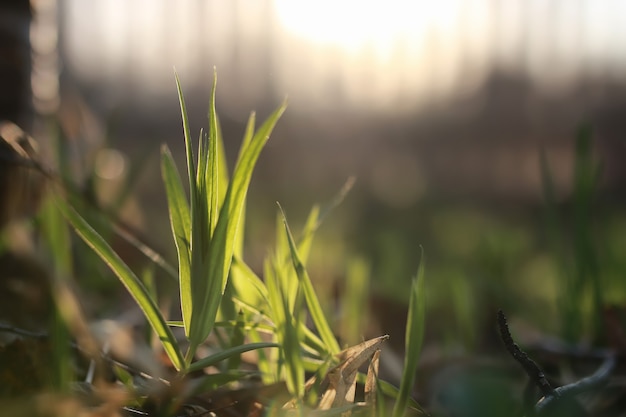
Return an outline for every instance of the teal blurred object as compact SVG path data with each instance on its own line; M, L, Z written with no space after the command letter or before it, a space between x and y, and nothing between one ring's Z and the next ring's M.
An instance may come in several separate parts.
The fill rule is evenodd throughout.
M521 415L522 403L520 394L523 388L520 384L520 374L495 363L486 364L481 361L473 361L452 364L433 377L431 397L431 410L433 416L460 417L497 417Z

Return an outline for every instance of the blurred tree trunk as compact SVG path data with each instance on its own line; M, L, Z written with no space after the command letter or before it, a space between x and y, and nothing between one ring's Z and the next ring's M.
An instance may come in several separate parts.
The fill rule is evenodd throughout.
M33 152L26 134L6 120L14 123L27 132L32 131L34 116L31 83L31 70L32 66L30 28L33 15L30 0L0 0L0 230L5 231L4 227L17 218L33 211L37 205L30 202L25 192L33 190L32 195L39 195L38 191L28 187L27 181L33 171L15 162ZM17 244L12 244L21 240L5 237L6 246L0 250L0 321L28 329L41 329L43 324L50 317L51 301L48 283L48 271L40 265L34 257Z
M0 120L9 120L21 126L24 130L29 131L32 123L32 94L30 81L31 75L31 63L30 26L32 15L31 6L29 0L1 0L0 5Z

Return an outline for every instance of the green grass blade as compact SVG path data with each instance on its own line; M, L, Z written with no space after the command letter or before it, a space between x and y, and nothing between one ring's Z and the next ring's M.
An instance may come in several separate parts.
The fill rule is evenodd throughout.
M424 271L425 257L424 259L423 249L417 275L412 282L406 330L405 357L403 372L397 399L393 409L392 417L402 417L405 413L409 402L410 394L414 385L419 357L423 341L425 317L425 296Z
M244 199L243 206L239 221L242 226L238 227L234 242L233 255L234 253L233 263L237 259L243 260L244 239L246 219L246 203ZM246 289L246 282L241 281L249 281L246 276L240 274L247 273L249 269L243 272L243 268L235 271L231 271L231 278L232 288L234 292L233 296L237 296L245 298L245 293L251 294ZM252 113L247 124L240 150L240 155L250 142L254 134L255 120L254 112ZM228 184L227 171L220 170L221 189L225 191ZM219 135L220 152L221 160L225 165L225 156L223 143ZM239 263L247 268L247 266L242 261Z
M199 139L199 147L196 178L196 187L195 191L196 199L195 212L192 216L192 223L195 227L192 228L192 242L192 246L196 248L196 254L200 256L200 259L204 259L209 250L211 235L213 230L211 227L211 210L210 206L212 198L211 192L213 191L212 183L209 152L210 146L208 137L201 128Z
M229 174L228 167L223 139L221 129L219 118L216 113L215 121L216 129L215 133L217 140L218 171L219 185L219 206L222 207L228 185L229 181Z
M275 332L273 336L274 340L278 341L281 345L283 344L284 332L285 327L284 322L288 319L285 315L285 310L282 305L281 285L276 271L278 262L270 257L266 257L264 264L264 269L263 274L265 282L267 286L269 307L268 315L275 327ZM271 352L267 361L272 365L272 375L275 380L279 380L282 376L282 371L284 360L284 352L282 348L277 352Z
M277 348L280 346L276 343L264 342L260 342L258 343L251 343L234 347L220 351L220 352L201 359L192 363L186 370L187 373L198 371L234 356L253 350L269 348Z
M171 227L178 255L179 281L182 313L185 326L185 334L189 336L189 327L192 310L190 271L191 256L190 251L190 234L191 224L190 211L181 180L171 153L165 144L161 151L161 168L163 181L165 185Z
M315 234L325 219L337 206L339 206L353 186L355 182L355 177L350 177L335 196L323 208L318 205L313 206L308 216L297 243L298 254L302 264L306 267L310 251ZM282 243L276 246L282 246L284 238L283 233L277 233L277 240ZM286 258L287 260L291 257L289 253ZM286 247L286 242L284 242Z
M272 364L264 350L258 350L257 352L258 358L257 363L257 367L262 377L263 383L267 384L272 383L277 381L277 378L275 378L275 374L272 370ZM255 329L253 329L248 332L248 336L253 343L259 343L262 341L262 337L260 333Z
M233 347L240 346L244 344L245 336L244 330L246 329L247 325L245 320L245 316L243 310L239 310L237 314L237 318L234 322L232 328L232 333L230 339L230 346ZM234 370L239 368L241 364L241 357L239 355L230 357L227 364L226 369L230 370Z
M252 112L249 117L247 122L245 131L244 135L238 156L238 162L242 158L244 153L245 153L253 138L254 134L254 130L256 122L256 116L255 112Z
M326 218L333 210L339 206L353 186L356 181L354 177L350 177L338 192L323 208L317 205L312 208L301 234L300 238L297 242L298 251L302 263L306 266L310 249L315 234Z
M100 257L111 269L115 273L137 303L146 318L158 336L165 350L176 369L180 370L184 368L184 361L176 339L167 325L156 304L140 280L98 233L71 207L59 198L58 205L60 210L79 235Z
M328 350L323 341L312 331L303 323L302 325L302 329L304 337L303 342L303 349L304 349L310 352L314 352L320 357L327 357L329 354Z
M51 321L52 325L50 343L52 347L50 375L54 389L60 391L66 391L70 387L74 372L71 365L72 358L70 346L71 338L69 330L59 306L61 299L59 287L66 285L66 280L73 275L71 244L68 226L63 217L51 198L46 198L40 210L39 219L43 238L49 251L52 268L52 287L55 298L55 307Z
M320 206L314 205L311 210L303 228L300 240L298 242L297 247L300 260L306 266L315 234L320 224L319 220L320 212Z
M190 275L183 278L188 282L180 282L180 289L181 305L185 306L183 318L186 322L185 327L187 336L191 341L192 335L192 321L194 306L192 296L194 292L192 288L194 271L199 266L196 266L193 258L199 254L199 248L194 247L194 243L199 241L199 232L200 226L197 219L198 213L196 171L195 158L193 152L192 143L187 110L181 85L177 73L175 73L175 79L178 93L182 119L185 144L187 168L187 174L189 183L190 205L190 223L191 227L188 233L188 242L190 262Z
M267 285L269 299L271 318L276 327L275 334L276 339L281 347L278 360L274 361L274 368L272 374L277 378L284 378L290 393L300 399L303 393L304 377L304 371L302 359L302 351L300 344L303 332L300 328L302 324L300 318L300 312L294 307L299 303L295 302L292 310L287 287L283 283L281 275L285 273L282 263L274 255L273 259L266 259L264 275ZM294 314L298 317L292 318Z
M284 231L284 226L282 218L282 214L279 209L277 216L275 237L274 268L278 285L284 293L288 295L289 305L293 306L295 300L297 289L299 285L291 259L291 255L288 240Z
M268 303L268 297L267 288L264 283L246 263L237 255L235 255L232 260L231 271L232 276L237 278L233 280L233 284L236 290L237 298L249 304L257 306L257 308L264 308Z
M356 181L356 177L352 177L354 176L348 178L337 194L333 196L333 198L320 209L315 227L310 231L315 232L319 228L324 221L330 214L334 210L341 204L347 195L353 187Z
M233 239L235 233L239 225L239 218L243 209L243 205L254 167L262 149L266 143L273 129L281 115L285 110L286 106L284 103L269 117L249 141L250 142L240 156L237 162L231 183L229 186L222 211L226 216L220 215L220 219L223 223L223 234L226 241ZM227 217L233 220L227 223L226 219L222 220L222 217ZM249 124L247 131L251 128Z
M183 124L183 130L185 142L186 156L188 172L188 176L190 184L190 190L196 190L195 177L196 170L195 163L195 159L193 154L189 123L184 96L178 75L175 73L175 77L181 112ZM192 207L193 205L193 193L192 195Z
M367 304L370 281L370 268L368 263L362 258L357 258L349 261L346 273L346 280L345 293L343 303L345 310L341 320L341 329L342 339L351 346L361 342L366 322L368 322L368 313Z
M223 204L228 183L228 171L221 168L223 164L225 167L225 153L223 147L219 122L216 111L216 98L217 74L214 69L214 78L212 87L208 114L209 130L209 143L210 147L209 158L209 171L207 171L207 180L208 188L207 192L208 220L211 236L213 235L218 219L219 213L219 209ZM231 282L225 286L219 308L218 316L222 318L233 318L237 315L237 311L233 302L233 288ZM241 255L243 246L243 226L236 236L234 247L234 252Z
M310 278L299 257L295 242L290 231L284 212L283 214L283 221L291 253L293 265L297 275L304 294L309 311L314 324L319 333L321 338L329 352L334 354L339 352L340 348L334 335L326 319L312 284Z
M191 261L190 292L189 296L192 305L188 337L193 347L189 352L188 359L193 351L206 337L199 337L200 333L194 326L194 322L198 324L204 307L205 294L209 291L211 276L207 274L208 266L207 261L211 243L211 212L210 205L213 198L211 194L214 178L210 177L211 173L208 137L201 132L200 138L196 178L196 187L192 193L196 197L191 209Z
M600 167L596 162L593 153L593 138L591 126L585 125L580 127L576 139L576 146L574 172L574 248L578 294L579 305L591 288L594 311L590 315L594 340L603 338L604 316L604 300L600 266L596 250L597 244L594 240L593 232L594 228L593 202L597 184L599 179Z
M218 220L218 214L220 199L220 192L219 163L220 156L218 152L219 145L218 142L218 125L216 111L216 96L217 74L214 70L214 77L210 100L209 113L209 143L210 149L208 157L209 161L206 181L208 185L207 202L209 213L209 221L210 231L212 235Z
M281 305L285 318L278 330L280 343L282 347L285 363L285 380L289 392L297 398L302 398L304 391L304 369L302 361L302 352L300 346L300 342L302 338L302 332L300 326L302 322L302 290L298 289L293 311L290 308L290 303L285 288L280 287L279 290L281 294Z
M286 319L284 315L284 310L281 305L281 286L276 271L276 261L268 257L264 263L264 271L263 275L267 288L270 311L268 313L271 320L277 328L282 325L282 322Z

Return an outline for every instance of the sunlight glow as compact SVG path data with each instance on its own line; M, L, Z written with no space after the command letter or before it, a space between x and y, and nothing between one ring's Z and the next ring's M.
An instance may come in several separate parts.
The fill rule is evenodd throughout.
M443 0L428 3L416 1L392 0L385 2L366 0L367 1L349 0L342 1L324 0L305 2L285 0L275 0L275 9L282 26L293 35L321 45L341 47L345 52L354 53L364 48L374 48L381 56L389 57L395 45L403 39L417 40L424 37L429 31L436 30L447 31L452 30L458 15L460 0Z
M338 2L323 0L314 2L302 1L274 0L274 9L281 31L286 35L281 38L283 54L276 54L278 59L276 85L292 93L293 98L307 97L307 102L325 103L329 100L343 101L352 107L379 110L387 109L394 112L413 109L417 103L427 97L438 97L444 100L452 93L478 85L475 68L463 68L464 77L459 77L460 58L482 48L486 38L484 30L473 33L460 43L463 14L467 7L468 0L443 0L435 2L392 0L383 3L369 0L361 1L349 0ZM307 83L296 82L306 73L310 73Z
M62 48L65 68L84 82L118 87L101 89L97 97L111 106L135 97L143 106L156 107L173 95L172 66L189 84L202 83L215 65L221 70L220 86L226 111L256 106L268 98L289 96L292 111L333 111L337 108L399 113L440 106L472 96L494 71L507 71L530 79L544 90L557 94L583 75L625 77L626 25L622 24L626 3L621 0L575 0L566 6L557 0L494 1L490 0L389 0L385 2L369 0L263 0L256 2L234 2L178 0L175 7L165 0L65 0L63 4Z

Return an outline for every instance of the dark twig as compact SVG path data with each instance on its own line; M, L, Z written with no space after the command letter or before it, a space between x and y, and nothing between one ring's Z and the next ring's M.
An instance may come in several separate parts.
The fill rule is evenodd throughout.
M0 332L5 332L17 335L37 339L46 339L49 337L47 333L34 332L27 330L0 323Z
M498 310L498 322L501 338L507 350L511 355L523 368L533 383L538 386L544 396L554 396L558 397L559 393L554 389L551 386L540 367L523 351L519 347L513 340L508 326L506 318L502 310Z
M525 394L526 403L525 410L528 415L542 416L557 410L574 410L573 405L575 401L574 397L579 394L599 388L606 383L616 363L616 355L612 352L607 352L604 362L594 374L573 383L556 388L552 388L540 367L513 341L504 313L500 310L498 314L498 324L502 340L507 350L516 361L520 363L528 375L532 384L540 388L544 398L532 406L529 390Z
M601 387L606 383L616 363L616 358L614 354L610 354L605 360L600 368L592 375L570 384L556 388L555 391L558 395L547 396L535 406L535 413L540 414L542 410L546 409L552 405L556 400L561 399L570 398L582 393L590 391Z

